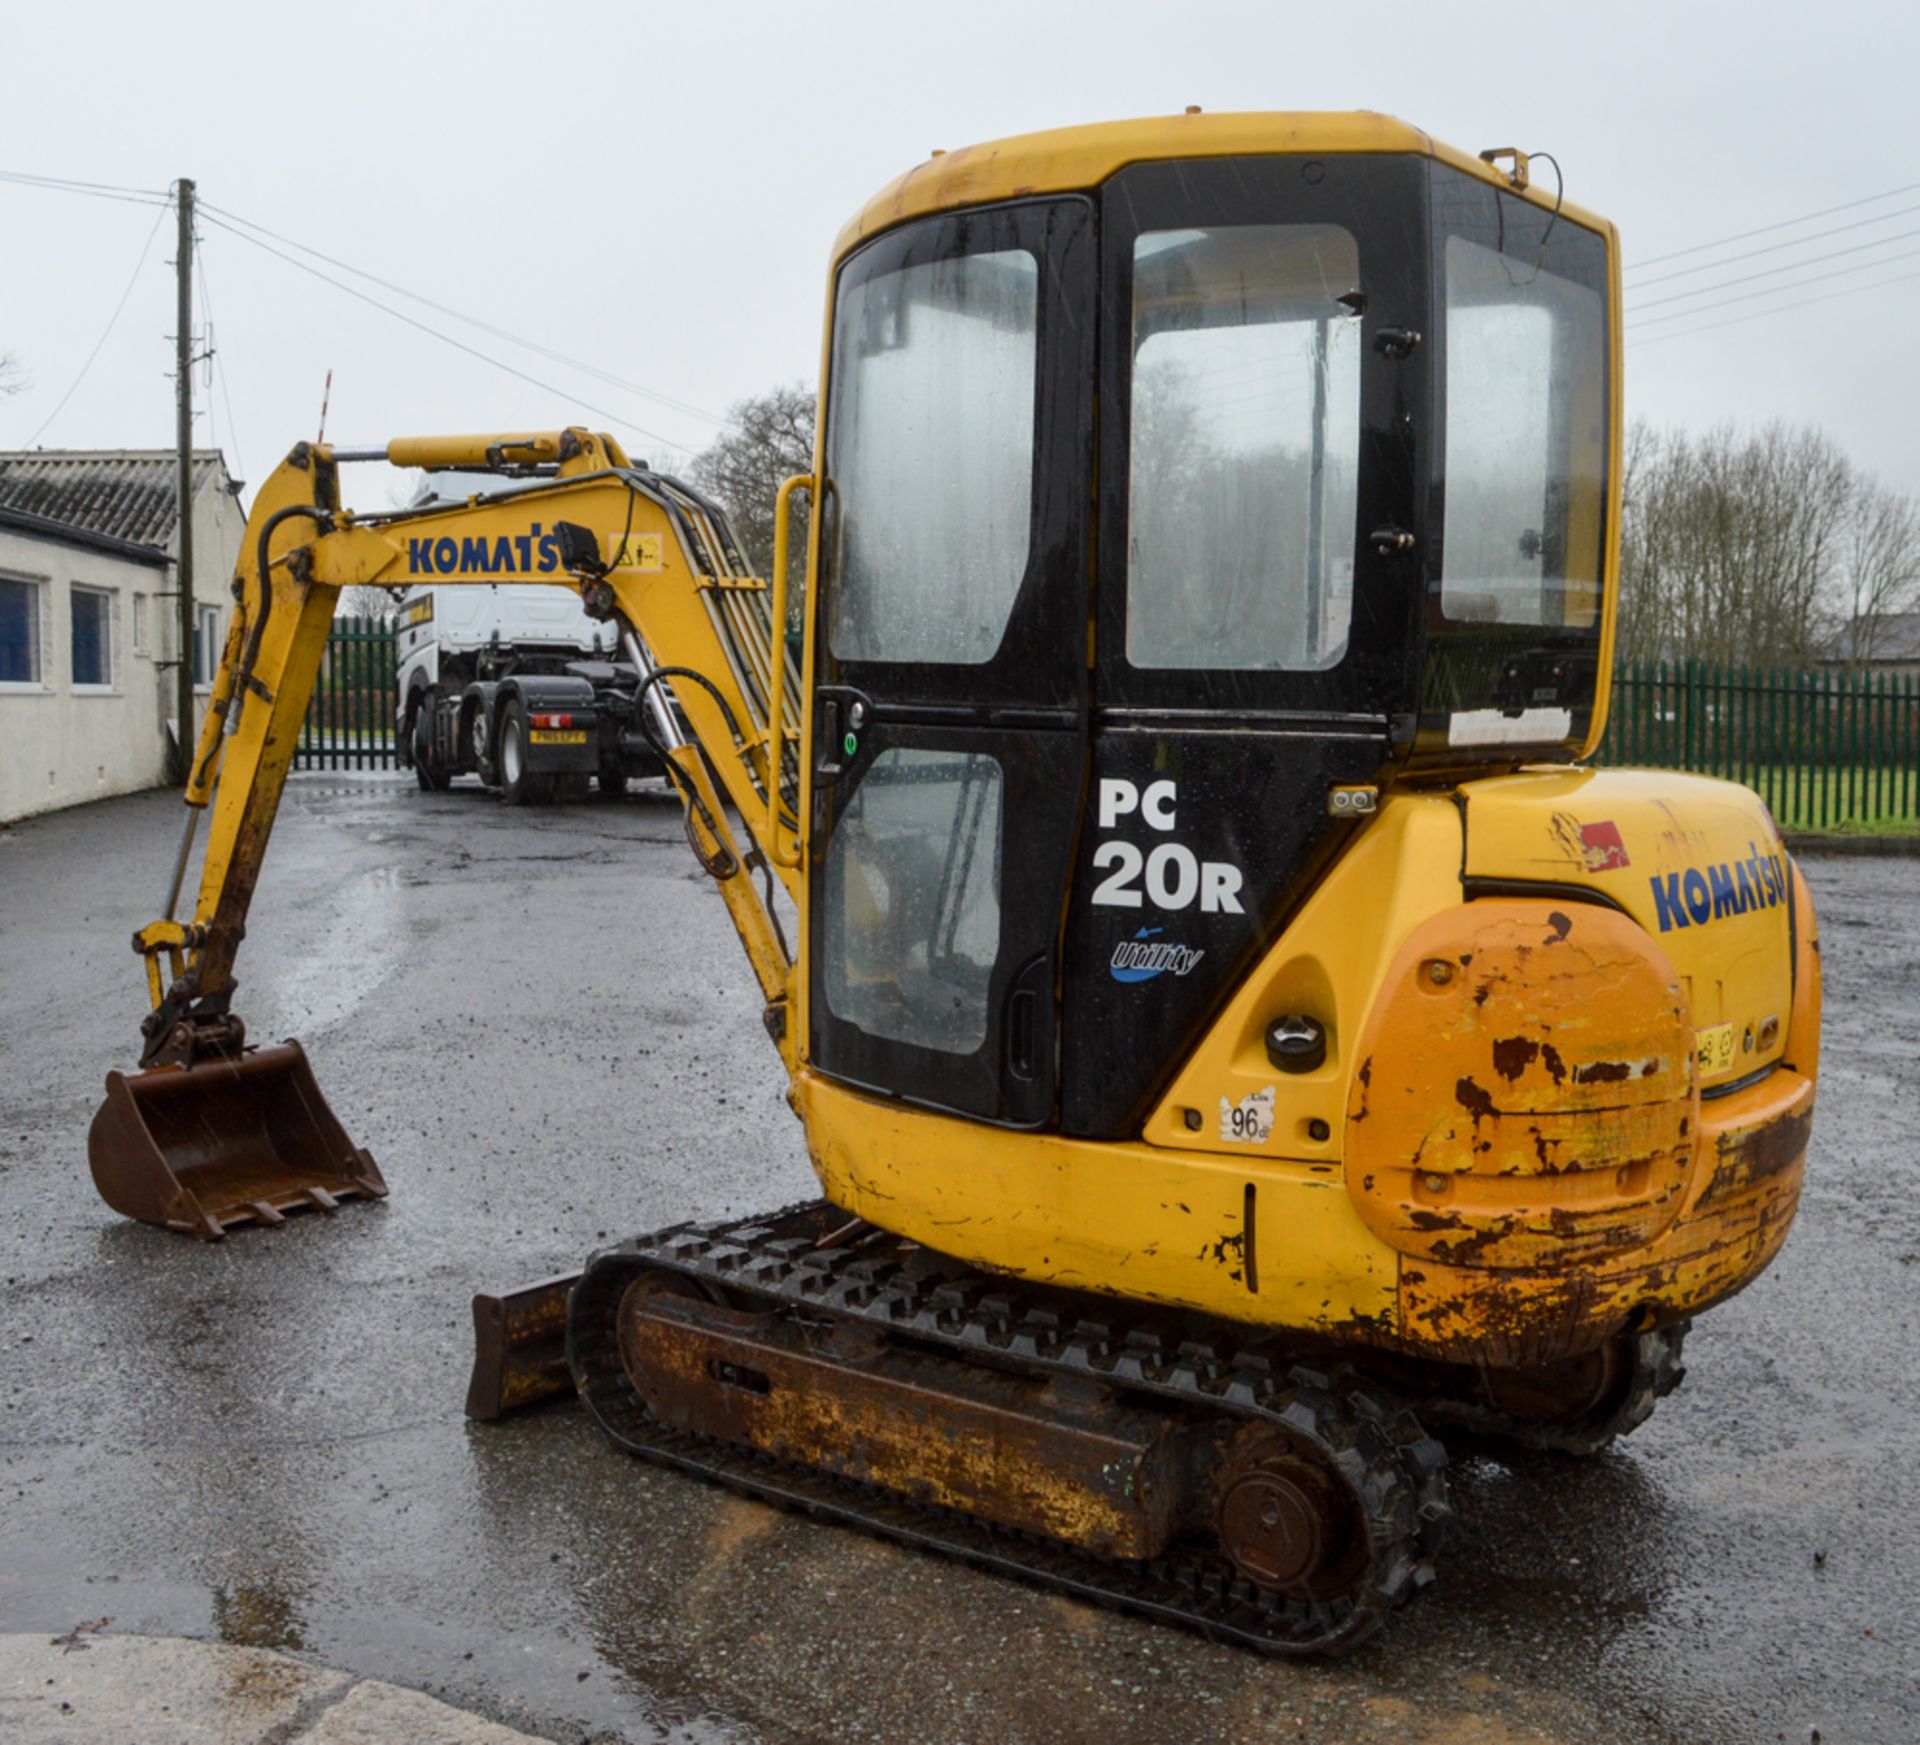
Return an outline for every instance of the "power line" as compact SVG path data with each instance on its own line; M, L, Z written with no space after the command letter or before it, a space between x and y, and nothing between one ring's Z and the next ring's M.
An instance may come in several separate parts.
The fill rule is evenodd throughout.
M1703 272L1712 271L1766 254L1794 248L1860 228L1879 224L1920 212L1920 206L1909 206L1868 219L1856 220L1844 225L1784 242L1767 245L1740 255L1731 256L1646 280L1640 288Z
M114 328L147 261L154 239L168 209L163 205L140 248L135 267L104 329L66 392L28 440L27 447L31 448L62 411L82 383Z
M171 198L164 190L149 190L39 175L34 173L0 170L0 181L12 185L145 204L169 205Z
M1920 181L1773 223L1636 262L1627 272L1638 272L1648 267L1714 249L1831 215L1838 212L1851 210L1920 189Z
M585 401L577 395L523 371L374 298L251 235L209 212L208 221L292 266L446 344L517 379L567 399L585 409L659 443L677 447L670 438L638 424L623 416Z
M250 232L256 232L421 305L611 385L647 398L665 407L721 427L728 421L720 416L606 371L602 367L569 355L461 311L346 262L222 208L203 203L203 207Z
M1728 289L1782 273L1797 270L1920 236L1920 230L1912 230L1811 257L1804 260L1758 271L1698 288L1692 291L1676 293L1632 305L1630 313ZM1840 272L1870 270L1876 266L1889 263L1882 261L1857 264ZM1774 288L1789 290L1798 286L1789 285ZM1815 283L1818 279L1798 283ZM1674 319L1670 316L1653 319ZM1907 258L1900 256L1889 259Z
M1628 336L1627 346L1658 344L1770 316L1888 287L1920 278L1920 272L1914 272L1871 284L1854 286L1835 292L1766 310L1750 312L1698 327L1639 337Z
M1677 311L1626 324L1629 330L1705 314L1733 304L1801 289L1812 285L1906 260L1920 257L1920 250L1911 250L1870 263L1861 263L1785 285L1764 288L1685 311Z

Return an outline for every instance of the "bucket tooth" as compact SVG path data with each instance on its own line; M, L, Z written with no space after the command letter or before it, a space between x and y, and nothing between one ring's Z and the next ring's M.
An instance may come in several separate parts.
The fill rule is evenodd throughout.
M388 1190L370 1154L353 1144L320 1091L307 1058L297 1041L289 1041L184 1065L163 1065L132 1074L109 1073L105 1099L88 1133L89 1162L101 1199L124 1216L218 1241L231 1224L281 1224L289 1211L304 1208L332 1210L343 1197L383 1198Z

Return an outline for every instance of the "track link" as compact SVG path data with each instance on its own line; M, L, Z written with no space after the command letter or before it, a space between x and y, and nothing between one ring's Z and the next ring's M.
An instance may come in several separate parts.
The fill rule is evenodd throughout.
M1202 1339L1180 1324L1046 1287L1007 1281L881 1231L834 1248L819 1244L846 1216L817 1201L768 1218L671 1229L596 1253L572 1294L567 1350L576 1386L589 1411L615 1441L636 1454L731 1486L768 1502L859 1528L1105 1606L1179 1625L1274 1656L1346 1653L1376 1632L1394 1609L1433 1578L1432 1558L1452 1525L1443 1449L1411 1415L1364 1390L1351 1372L1284 1363L1260 1342L1208 1322ZM1365 1573L1352 1593L1327 1601L1292 1600L1254 1585L1212 1544L1181 1541L1156 1560L1122 1563L663 1425L649 1413L625 1375L616 1318L628 1285L648 1273L673 1275L731 1300L829 1314L882 1329L891 1338L1034 1374L1070 1377L1245 1424L1270 1423L1295 1440L1321 1449L1364 1513L1369 1551Z

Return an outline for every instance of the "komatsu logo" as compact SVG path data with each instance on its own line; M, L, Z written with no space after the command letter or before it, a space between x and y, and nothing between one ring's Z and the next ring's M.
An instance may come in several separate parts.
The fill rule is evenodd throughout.
M473 576L555 575L560 569L559 539L536 521L526 533L512 535L422 536L407 539L408 568L412 575ZM608 567L656 571L662 567L662 542L659 533L616 533L606 536L606 545L614 553Z
M1137 983L1152 979L1164 973L1171 973L1178 977L1185 977L1204 957L1205 951L1173 942L1157 942L1152 938L1161 930L1142 928L1134 937L1117 943L1110 959L1110 975L1119 983Z
M1776 906L1786 897L1787 877L1783 856L1762 854L1751 841L1749 858L1652 877L1650 884L1661 933Z
M453 537L449 535L408 537L408 565L411 573L423 575L455 575L548 574L560 570L559 540L552 534L544 531L541 523L533 523L527 534Z

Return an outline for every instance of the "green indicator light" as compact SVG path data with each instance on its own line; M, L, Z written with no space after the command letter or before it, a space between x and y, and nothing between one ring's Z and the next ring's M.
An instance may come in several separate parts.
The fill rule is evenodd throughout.
M857 739L855 734L848 732L845 737L843 744L845 753L850 757L855 754L857 747Z

